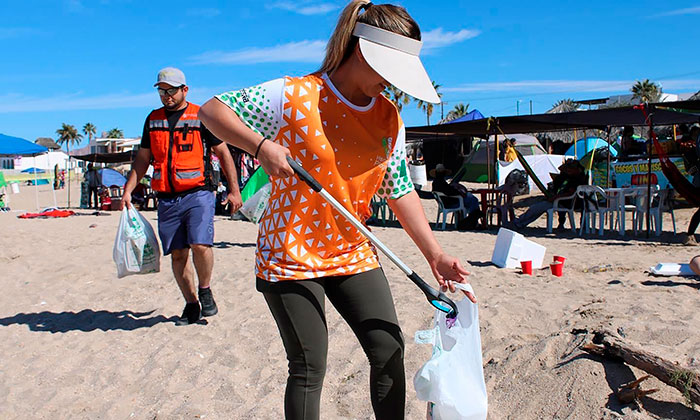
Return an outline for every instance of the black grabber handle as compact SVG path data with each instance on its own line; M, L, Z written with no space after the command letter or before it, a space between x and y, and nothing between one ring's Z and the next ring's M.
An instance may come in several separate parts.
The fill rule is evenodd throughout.
M320 192L323 188L320 183L316 180L298 163L289 156L286 157L288 163L292 168L297 175L312 188L315 192Z

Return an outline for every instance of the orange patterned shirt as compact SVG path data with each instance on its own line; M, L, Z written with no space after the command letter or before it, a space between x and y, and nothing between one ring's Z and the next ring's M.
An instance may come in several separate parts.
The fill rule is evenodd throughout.
M288 148L293 156L323 187L360 220L364 221L372 215L370 201L375 194L386 199L396 199L414 189L407 172L404 127L395 106L382 96L373 99L367 106L361 107L352 104L339 93L325 74L275 80L252 88L220 94L217 98L233 109L250 128ZM269 281L297 280L359 273L379 267L376 251L369 241L305 183L295 176L288 178L271 178L272 187L268 206L259 224L256 258L256 276Z

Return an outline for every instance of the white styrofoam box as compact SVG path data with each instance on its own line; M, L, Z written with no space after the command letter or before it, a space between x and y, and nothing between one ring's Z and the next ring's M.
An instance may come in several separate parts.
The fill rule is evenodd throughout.
M533 268L541 268L545 256L546 248L525 238L522 234L500 227L494 248L491 261L500 268L515 268L520 266L520 261L524 261L531 260Z
M655 266L650 268L650 272L655 275L664 276L694 276L696 275L690 268L689 264L681 263L659 263Z

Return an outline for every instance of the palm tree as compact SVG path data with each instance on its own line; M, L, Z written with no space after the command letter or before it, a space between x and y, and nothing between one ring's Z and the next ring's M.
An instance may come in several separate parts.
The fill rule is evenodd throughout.
M82 139L82 136L73 125L63 123L61 128L56 130L56 132L58 135L58 143L62 145L66 144L68 154L70 154L70 149L71 145L79 143L80 139Z
M469 103L466 104L462 103L458 103L452 110L448 112L444 119L438 123L443 123L455 120L467 114L468 114Z
M124 135L122 130L116 127L110 130L109 130L106 136L107 138L112 139L119 139L124 138ZM116 151L117 150L117 146L116 141L110 141L109 143L109 147L108 151L111 153Z
M74 126L69 124L63 123L61 128L56 130L56 133L59 135L58 140L59 144L66 144L68 154L70 157L70 146L79 142L82 136ZM72 171L69 165L68 174L68 207L70 207L70 195L71 173Z
M118 128L113 128L107 133L106 138L110 138L115 139L124 138L124 135L122 130Z
M547 113L560 113L573 112L579 109L579 105L577 102L569 98L565 98L567 99L562 99L557 101Z
M650 81L649 79L646 79L642 81L637 80L630 90L633 95L633 99L637 99L641 102L658 102L663 92L661 86L655 83Z
M84 125L82 129L84 134L88 136L89 140L89 142L91 142L93 137L96 133L96 129L95 125L89 122Z
M430 116L432 115L434 108L434 104L421 100L417 100L417 104L419 109L420 109L426 113L427 121L427 125L430 125ZM436 91L439 98L442 98L442 94L437 90L442 86L433 81L432 82L433 87Z
M408 105L411 101L411 97L399 89L392 85L389 85L383 92L384 96L395 104L395 105L400 113L404 105Z

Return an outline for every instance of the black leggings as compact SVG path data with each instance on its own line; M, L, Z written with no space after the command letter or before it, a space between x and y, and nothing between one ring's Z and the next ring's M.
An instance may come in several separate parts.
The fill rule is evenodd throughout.
M285 395L285 416L287 420L305 419L319 419L321 390L325 373L328 342L328 334L325 316L325 295L353 330L370 362L370 390L372 406L377 420L390 419L397 420L403 419L405 404L404 343L387 281L381 268L354 275L327 277L318 279L272 283L257 278L257 290L262 292L277 324L287 354L289 373Z

